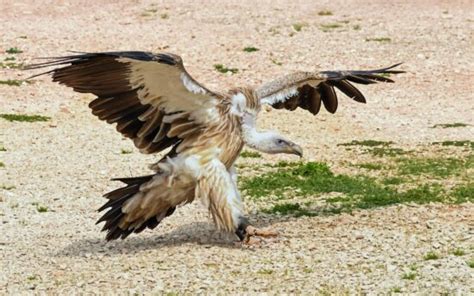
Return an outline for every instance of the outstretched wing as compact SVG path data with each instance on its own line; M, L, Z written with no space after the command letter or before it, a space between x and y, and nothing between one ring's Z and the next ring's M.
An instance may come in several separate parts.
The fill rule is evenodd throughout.
M315 115L320 111L321 101L327 111L332 113L336 112L338 105L338 99L334 88L336 88L352 99L365 104L366 100L364 96L351 82L359 84L370 84L378 82L395 82L386 75L403 73L405 71L391 70L401 64L396 64L389 67L377 70L361 71L333 71L311 72L298 72L285 76L263 85L257 89L257 94L262 104L268 104L277 109L284 108L288 110L293 110L299 107L309 111Z
M132 139L136 147L145 153L159 152L178 142L203 126L217 120L218 113L215 108L219 101L219 95L210 91L198 83L187 73L179 56L173 54L130 51L122 52L85 53L61 57L52 58L47 62L28 66L27 69L35 69L54 66L61 66L49 71L32 77L51 73L54 81L66 85L81 93L92 93L98 97L89 104L93 114L109 123L117 123L116 129L125 136Z

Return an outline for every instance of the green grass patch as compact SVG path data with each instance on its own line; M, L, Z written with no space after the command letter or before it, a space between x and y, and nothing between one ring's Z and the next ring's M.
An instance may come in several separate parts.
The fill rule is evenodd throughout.
M338 144L337 146L361 146L367 148L369 148L364 151L373 155L373 156L382 157L388 156L392 157L406 154L407 152L400 148L396 148L390 147L395 142L389 141L367 140L354 140L350 142Z
M472 149L474 149L474 141L464 140L460 141L452 141L434 142L431 144L436 145L447 146L460 147L469 147Z
M222 64L215 64L214 66L215 70L216 70L221 73L226 73L230 72L230 73L234 74L238 73L239 70L236 68L231 68L227 67Z
M397 286L397 287L390 288L392 289L390 291L393 293L401 293L402 291L402 289L401 288Z
M325 163L307 162L309 163L297 163L280 167L275 171L268 172L259 176L241 179L241 188L248 195L257 200L262 198L275 196L277 201L289 196L311 196L332 193L338 193L342 195L327 200L325 206L315 209L302 207L300 203L283 203L264 209L268 213L275 213L311 216L322 214L349 212L354 209L366 209L400 203L426 203L443 201L445 197L442 187L436 184L427 184L400 192L396 189L380 184L376 179L364 176L335 175Z
M170 16L166 13L162 13L161 15L160 13L160 18L163 19L168 19L169 17Z
M5 190L11 190L16 188L15 186L11 185L0 185L0 189Z
M466 254L465 251L459 248L452 250L451 254L452 254L456 256L464 256Z
M471 260L466 261L466 263L470 268L474 268L474 258L469 259Z
M275 205L272 207L261 210L265 213L270 214L291 215L298 217L303 216L315 216L319 213L313 212L309 210L304 208L298 203L282 203L280 204Z
M318 12L318 15L321 16L329 16L333 15L332 11L328 10L322 10Z
M308 24L304 22L302 23L294 23L292 26L292 27L296 32L300 32L303 28L304 27L308 26Z
M0 161L0 168L6 167L5 166L5 164L4 163Z
M327 24L320 24L319 28L324 32L328 32L335 29L342 27L343 26L339 23L329 23Z
M474 202L474 182L471 183L465 184L464 184L456 186L451 193L451 195L456 203L473 202Z
M246 158L261 158L261 154L259 152L253 151L242 151L240 154L241 157Z
M272 63L279 66L282 66L284 64L281 62L279 62L273 59L271 59Z
M42 122L50 120L51 118L46 116L36 115L13 114L12 114L0 114L0 118L13 122L15 121L20 122Z
M273 270L269 269L261 269L256 272L259 274L265 275L269 275L273 274Z
M354 25L352 28L357 31L361 29L361 26L359 25Z
M23 53L23 51L16 47L12 47L12 48L7 49L5 52L9 54L18 54Z
M23 63L17 64L19 63L12 62L6 61L8 62L0 62L0 68L5 69L22 69L23 67Z
M8 150L3 146L0 146L0 152L4 152Z
M376 37L374 38L366 38L365 41L370 42L383 42L387 43L391 42L391 38L385 37Z
M44 213L49 211L49 208L45 206L41 205L36 205L36 210L40 213Z
M359 163L361 164L356 164L357 167L369 170L379 170L383 169L383 166L381 164L373 163Z
M452 123L436 124L431 127L432 128L449 128L466 127L470 125L465 123L461 123L457 122L459 123Z
M12 56L8 57L7 57L3 60L6 61L15 61L16 59L16 57Z
M405 179L398 177L389 177L382 180L382 182L383 185L399 185L405 183L406 181Z
M400 175L413 175L417 176L422 175L428 175L433 177L442 178L459 175L466 170L474 167L474 155L470 155L464 158L444 158L440 157L436 158L401 158L397 160L399 164L398 171Z
M391 141L387 141L369 140L353 140L353 141L346 143L337 144L337 146L366 146L370 147L383 146L389 146L394 143Z
M22 80L13 80L7 79L9 80L0 80L0 85L16 86L20 86L26 81Z
M131 154L132 152L132 150L126 149L121 149L121 154Z
M440 256L436 253L432 251L431 251L426 254L425 255L423 258L425 260L436 260L440 259Z
M242 50L245 52L249 52L247 53L259 51L259 49L255 47L246 47Z
M393 157L403 155L409 153L400 148L384 147L375 147L371 149L369 149L366 151L374 156L381 157L390 156L388 157Z
M414 272L409 272L407 273L406 273L402 275L402 279L409 280L414 280L416 278L417 274Z

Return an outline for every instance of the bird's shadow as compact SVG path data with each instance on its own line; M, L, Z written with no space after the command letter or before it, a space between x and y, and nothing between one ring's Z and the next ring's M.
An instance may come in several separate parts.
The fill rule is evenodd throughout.
M233 234L221 232L216 230L212 222L196 222L183 225L171 231L157 235L156 233L160 231L160 227L154 230L155 235L132 235L124 240L119 240L110 242L106 242L104 238L85 238L73 241L54 255L58 257L84 257L102 254L126 254L172 246L178 246L186 244L191 244L200 245L206 247L217 247L229 249L238 249L242 247L238 244L238 238ZM275 216L271 217L265 216L265 220L257 215L251 215L250 219L254 222L253 224L258 227L267 227L273 224L288 221L290 217Z

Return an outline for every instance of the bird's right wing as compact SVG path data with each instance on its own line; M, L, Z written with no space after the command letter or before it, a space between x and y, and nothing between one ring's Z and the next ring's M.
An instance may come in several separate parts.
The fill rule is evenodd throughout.
M329 113L336 112L338 105L338 99L334 88L339 90L346 95L358 102L365 103L366 101L364 95L351 83L362 84L370 84L378 82L395 82L387 77L392 74L404 73L404 71L392 70L401 64L396 64L389 67L375 70L363 71L355 71L351 70L345 71L300 72L293 73L279 78L263 85L257 89L257 94L262 104L271 105L273 108L280 109L284 108L291 111L299 107L307 110L315 115L319 113L322 103Z
M135 146L145 153L158 152L176 143L206 125L211 124L219 120L219 113L215 109L220 100L219 95L202 86L187 73L179 56L170 53L128 52L104 52L102 53L86 53L54 58L47 62L28 66L26 69L36 69L48 67L57 67L49 71L34 76L45 74L52 74L53 80L66 85L81 93L92 93L98 97L89 104L93 114L109 123L117 123L117 130L134 141Z

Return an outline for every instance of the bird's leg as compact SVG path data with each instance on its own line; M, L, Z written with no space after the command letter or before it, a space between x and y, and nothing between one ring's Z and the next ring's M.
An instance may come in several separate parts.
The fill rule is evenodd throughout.
M241 218L239 222L239 226L236 232L237 235L243 244L249 245L253 245L258 244L262 241L262 238L277 237L279 233L275 230L270 228L257 228L249 224L248 220L245 218Z
M251 236L268 237L274 237L278 236L278 232L275 230L271 228L257 228L251 225L248 225L246 229L247 236Z

